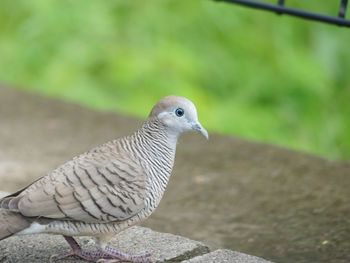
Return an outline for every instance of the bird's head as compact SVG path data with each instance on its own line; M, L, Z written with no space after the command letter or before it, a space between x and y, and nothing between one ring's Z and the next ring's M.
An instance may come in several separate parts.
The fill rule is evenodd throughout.
M167 127L173 131L179 134L184 132L193 130L198 132L208 139L208 133L199 122L195 105L191 101L184 97L174 96L168 96L161 99L153 108L149 116L150 118L154 117L158 119Z

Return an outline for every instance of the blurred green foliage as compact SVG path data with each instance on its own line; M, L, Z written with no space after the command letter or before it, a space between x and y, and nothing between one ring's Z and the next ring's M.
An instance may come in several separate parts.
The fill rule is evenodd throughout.
M350 158L350 30L333 26L272 14L208 0L195 1L157 0L148 1L36 0L1 0L0 5L0 78L1 82L87 105L96 109L121 111L145 117L156 100L165 95L174 94L188 96L198 104L200 119L210 130L289 147L332 158L345 159ZM332 14L337 14L338 1L313 1L289 1L307 9Z

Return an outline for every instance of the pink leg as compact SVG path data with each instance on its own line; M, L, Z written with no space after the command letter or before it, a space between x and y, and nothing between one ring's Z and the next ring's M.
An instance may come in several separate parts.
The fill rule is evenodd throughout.
M50 262L54 262L52 261L57 260L63 259L67 257L74 256L76 256L88 261L95 262L99 259L104 256L104 254L101 250L93 251L83 251L80 246L77 242L73 237L65 236L63 236L71 248L71 251L56 255L52 255L50 259ZM109 258L111 257L106 257Z
M151 262L150 258L151 254L147 253L143 255L130 255L126 253L121 252L116 249L112 247L107 246L104 251L100 250L92 251L83 251L80 246L74 238L67 236L63 236L71 248L71 251L64 253L56 255L51 255L50 262L72 256L76 256L88 261L93 262L99 262L111 263L123 261L127 261L137 263L147 263Z

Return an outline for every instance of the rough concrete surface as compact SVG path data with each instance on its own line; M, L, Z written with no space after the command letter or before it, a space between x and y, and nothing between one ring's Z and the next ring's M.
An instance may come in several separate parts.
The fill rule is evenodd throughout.
M177 262L210 252L208 247L202 243L171 234L155 232L150 229L142 227L132 227L120 233L112 240L111 244L122 251L134 254L142 254L147 252L152 254L152 262L161 262L168 261ZM32 235L11 237L0 242L0 262L12 263L25 262L48 262L51 255L68 251L69 247L66 242L61 236L48 235ZM94 249L94 243L91 238L83 237L79 237L79 242L85 248L90 249ZM64 263L73 262L71 258L58 261ZM84 262L84 261L76 259L74 262Z
M220 249L204 255L198 256L188 260L183 261L183 263L273 263L270 261L264 260L264 259L249 255L242 253L237 252L230 250L224 249Z
M179 142L173 174L160 206L143 225L158 231L177 234L201 241L213 248L228 248L282 263L350 263L350 162L332 161L279 147L247 141L233 137L211 134L208 142L199 135L184 135ZM18 90L0 87L0 189L8 191L16 191L76 155L104 142L128 134L141 125L142 121L119 114L93 111L76 105L34 95ZM201 120L205 126L205 116L199 115ZM198 105L199 113L205 105Z

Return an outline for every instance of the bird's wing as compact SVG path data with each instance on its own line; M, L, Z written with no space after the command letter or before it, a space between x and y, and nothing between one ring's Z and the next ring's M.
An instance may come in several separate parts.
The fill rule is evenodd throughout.
M125 220L137 214L145 205L146 178L143 172L141 165L136 160L126 153L99 153L89 152L68 162L29 186L16 196L13 195L2 200L1 207L20 212L22 215L30 217L43 217L64 220L75 220L93 223L101 223Z

